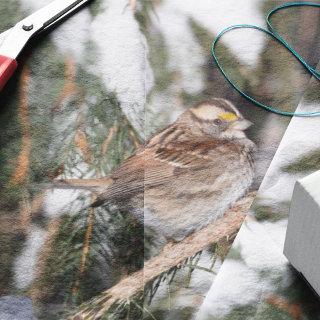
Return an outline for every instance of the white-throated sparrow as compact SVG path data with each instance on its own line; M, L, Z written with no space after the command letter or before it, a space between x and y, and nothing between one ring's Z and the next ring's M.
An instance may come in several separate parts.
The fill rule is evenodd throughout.
M224 213L233 203L244 195L251 184L254 176L253 163L254 143L246 137L244 130L248 128L251 123L243 118L235 106L229 101L217 98L197 105L185 112L172 124L153 137L121 166L105 180L107 185L99 194L92 206L98 206L104 203L109 202L130 211L141 219L146 227L150 227L159 235L179 241L192 232L221 217Z

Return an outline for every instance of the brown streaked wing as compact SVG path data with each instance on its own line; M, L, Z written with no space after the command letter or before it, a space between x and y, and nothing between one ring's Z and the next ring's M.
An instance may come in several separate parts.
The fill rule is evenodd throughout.
M199 142L196 141L187 143L173 143L166 147L147 148L146 150L130 158L118 169L109 177L113 180L113 183L102 192L98 197L97 202L100 204L108 199L110 200L118 198L129 198L135 194L143 193L145 187L154 187L171 182L179 176L190 173L190 170L199 170L218 166L222 162L224 163L228 157L233 156L239 151L236 147L230 146L228 155L221 151L221 147L226 147L215 141L203 141Z

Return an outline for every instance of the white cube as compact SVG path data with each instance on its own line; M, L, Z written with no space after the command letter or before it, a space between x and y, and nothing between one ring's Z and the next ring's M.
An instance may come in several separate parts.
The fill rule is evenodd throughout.
M314 173L296 182L294 189L291 205L284 249L284 253L290 262L306 279L320 296L320 170Z

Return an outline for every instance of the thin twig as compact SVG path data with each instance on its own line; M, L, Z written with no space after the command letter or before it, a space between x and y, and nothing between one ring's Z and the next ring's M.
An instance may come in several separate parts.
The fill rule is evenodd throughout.
M186 264L185 267L190 267L192 270L197 269L208 272L214 274L215 274L217 273L208 268L192 264Z
M102 177L104 178L84 179L62 179L58 180L58 179L53 181L53 187L56 188L66 189L70 188L81 189L85 189L89 190L91 188L96 188L107 187L112 181L111 179L107 177Z
M133 300L134 301L132 301L135 306L143 312L145 312L149 315L150 315L153 320L157 320L147 308L143 307L142 307L137 303Z

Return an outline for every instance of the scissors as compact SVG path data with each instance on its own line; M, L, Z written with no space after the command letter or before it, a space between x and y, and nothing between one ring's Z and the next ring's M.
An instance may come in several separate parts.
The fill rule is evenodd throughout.
M2 90L15 71L18 65L17 60L16 60L21 52L29 41L41 32L60 22L65 18L73 13L90 0L56 0L17 23L14 27L4 32L0 36L0 91Z

